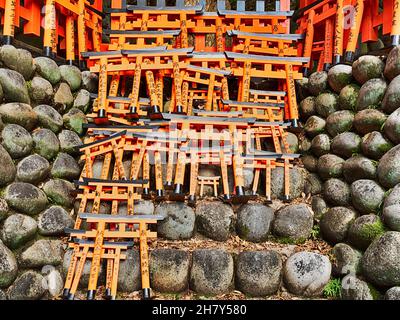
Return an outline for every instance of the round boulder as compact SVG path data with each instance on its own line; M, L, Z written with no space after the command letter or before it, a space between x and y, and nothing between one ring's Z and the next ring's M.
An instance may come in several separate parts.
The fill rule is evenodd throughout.
M398 287L393 287L386 291L384 298L386 300L400 300L400 286L396 286Z
M239 253L236 264L236 285L239 290L245 294L251 296L260 297L275 294L278 290L281 282L282 272L282 260L279 254L274 251L248 251Z
M46 179L50 171L50 165L47 159L39 155L35 154L25 158L18 163L17 168L17 177L19 181L35 184L41 182Z
M379 212L380 207L384 199L385 195L385 190L378 184L372 180L362 179L356 181L352 183L351 188L351 195L353 206L359 211L363 214L375 213Z
M391 230L396 231L400 231L400 205L392 205L384 208L383 211L382 215L385 225L387 225Z
M76 108L72 108L68 113L63 116L64 125L66 128L71 130L75 132L79 135L82 135L84 132L83 124L87 124L88 122L84 113L80 110Z
M323 238L332 243L336 243L343 242L347 237L348 231L350 226L356 218L357 216L356 212L350 209L343 207L333 207L326 212L323 216L320 222L320 228Z
M53 179L46 182L43 187L43 190L51 201L53 203L60 206L70 208L74 205L74 198L71 193L75 190L74 184L68 181L60 179Z
M375 285L387 287L399 285L400 281L400 232L390 231L375 239L365 252L361 261L362 270L365 277Z
M11 45L3 45L0 49L0 58L4 65L11 69L16 71L20 73L27 80L31 79L33 72L34 74L35 69L32 56L30 52L24 49L18 49Z
M60 83L57 88L54 95L54 106L56 110L60 113L65 113L68 109L72 107L74 100L71 90L68 84L64 83ZM75 109L78 110L80 109Z
M312 155L306 154L301 157L301 160L306 170L310 172L317 172L317 167L318 159Z
M9 185L8 185L4 192L4 197L7 202L9 206L16 210L29 215L33 215L37 214L42 211L46 207L47 203L47 198L45 193L41 190L33 185L28 183L19 182L15 182Z
M384 98L382 102L382 108L385 113L390 114L396 110L399 107L400 103L400 76L396 76L390 83L386 91Z
M48 265L53 265L55 266L61 264L63 260L63 256L64 252L62 248L62 240L48 240L42 239L38 240L22 252L19 258L19 263L23 266L27 268L35 268L42 267Z
M349 274L342 279L342 283L341 296L342 300L374 300L377 296L377 291L371 286L366 282L357 278L353 274Z
M400 157L400 144L390 150L383 156L379 162L377 169L378 178L381 185L387 188L393 188L396 184L400 183L400 162L398 161Z
M303 172L298 168L290 168L289 172L290 186L289 194L291 199L299 198L304 190L304 176ZM279 198L284 196L284 170L282 167L278 167L271 170L271 192L272 198Z
M149 270L150 268L151 287L158 292L177 293L187 290L189 282L189 275L191 258L189 252L175 249L156 249L151 252Z
M0 68L0 84L2 88L6 102L19 102L27 104L30 104L30 99L27 86L23 76L19 73L15 71L7 69Z
M381 78L384 70L385 65L382 60L375 56L369 55L364 55L354 62L352 68L352 73L354 78L361 84L363 84L369 80L376 78Z
M340 93L340 92L343 88L351 83L352 79L352 67L348 65L340 64L334 66L329 70L328 75L328 81L330 88L332 88L335 92Z
M354 110L356 109L360 88L358 85L354 84L350 84L343 88L340 93L339 98L339 108L343 110Z
M319 220L323 217L323 216L329 209L323 197L316 195L311 198L311 204L314 215L314 219Z
M37 227L37 222L31 217L17 213L9 216L4 222L3 227L1 231L1 237L4 242L9 248L13 249L17 249L30 240L36 235Z
M327 179L336 177L337 178L342 176L344 160L341 158L335 155L331 154L328 154L321 156L318 161L317 168L318 166L318 173L321 178L327 180Z
M353 112L352 112L348 110L340 110L330 114L326 120L326 131L333 137L334 137L339 134L348 131L350 131L353 125L354 116Z
M82 87L92 93L97 93L98 87L98 78L97 74L93 73L92 73L89 71L83 71L81 72L82 82Z
M311 209L307 205L303 204L292 204L294 205L289 205L282 208L276 212L274 221L273 222L273 232L276 236L290 241L297 242L301 242L306 240L310 236L313 225L313 214Z
M190 274L190 288L198 294L209 295L215 295L227 293L232 286L234 273L234 264L232 256L224 250L220 249L199 249L192 252L192 266Z
M329 153L330 151L330 143L331 145L330 137L326 134L319 134L312 139L311 144L311 150L314 155L318 157L322 157L321 156Z
M400 184L394 186L388 193L385 198L383 209L384 208L394 205L400 205Z
M42 105L35 106L34 111L37 115L39 120L39 123L41 127L49 129L55 133L59 132L63 126L63 120L61 115L52 107L51 106L42 104Z
M80 168L78 164L74 158L68 154L60 152L54 162L52 167L51 172L52 177L57 178L69 180L71 180L79 178L81 172Z
M361 250L365 250L371 243L374 239L380 236L385 232L385 228L379 216L372 214L359 216L350 227L348 233L348 242L355 247Z
M237 216L237 222L236 229L239 236L243 239L254 242L262 242L266 240L270 231L271 227L272 220L274 219L274 211L269 207L261 204L255 203L249 203L241 206L238 211Z
M193 235L195 223L195 215L194 210L190 207L183 203L174 202L168 203L169 202L164 202L155 208L154 214L163 216L164 220L158 222L158 232L161 236L171 240L186 239L190 239Z
M320 93L322 94L318 95L315 101L315 107L317 112L321 117L326 118L331 114L338 110L338 97L336 94L328 93Z
M54 96L53 88L50 82L43 78L38 76L36 76L28 83L28 87L29 95L32 101L36 104L43 104L50 103L52 100Z
M84 112L87 112L90 104L90 94L87 90L83 89L81 89L76 96L75 100L74 101L73 107L79 109Z
M34 152L35 152L48 160L51 160L56 157L60 149L60 145L59 141L56 136L51 130L47 129L40 129L34 132L33 132L32 136L34 144Z
M67 82L73 92L80 88L82 79L81 72L76 66L68 65L60 65L59 69L61 76L61 80Z
M201 201L196 207L196 223L197 229L200 233L209 238L218 241L225 241L229 238L232 228L233 218L234 214L232 208L228 205L219 202Z
M364 179L368 179L372 180L376 178L376 166L377 166L376 162L362 156L358 155L350 158L346 160L343 166L343 175L345 179L348 183L352 183L357 180Z
M320 72L316 72L310 75L309 79L308 86L307 85L309 91L312 95L317 96L326 90L328 86L328 76L327 72L322 71Z
M361 252L353 248L349 245L344 243L337 243L333 248L331 252L333 257L332 270L333 275L339 277L344 276L348 274L358 274L360 271L360 265L362 256Z
M61 79L61 76L60 71L57 65L54 60L51 59L46 57L37 57L34 59L34 63L36 67L36 71L39 75L47 80L53 85L57 84Z
M318 194L322 192L322 183L317 174L309 173L305 179L304 192L305 194L309 194L313 195Z
M51 236L55 236L64 235L64 228L72 228L74 225L74 221L71 217L66 210L59 206L52 206L39 215L38 220L38 227L40 235Z
M15 124L8 124L3 130L1 134L4 148L5 148L13 159L21 158L28 155L32 151L33 147L33 141L31 136L27 130L20 126Z
M400 47L398 46L397 46L392 49L387 58L386 65L385 64L384 74L387 79L390 80L394 79L396 76L400 75Z
M345 132L338 135L334 138L333 139L331 145L331 149L333 153L344 158L348 158L352 156L354 154L359 153L359 152L361 148L361 138L356 134L352 132Z
M360 89L358 98L357 103L357 112L365 109L374 108L380 108L382 100L385 94L387 86L386 82L382 79L371 79L364 84Z
M300 113L303 119L307 119L311 116L315 115L316 112L315 107L315 97L311 96L306 98L300 102L299 107Z
M3 122L9 124L16 124L21 126L30 131L35 128L36 124L37 124L38 118L36 114L32 108L29 104L16 102L13 102L0 105L0 115Z
M286 286L291 293L298 295L309 297L317 296L321 295L324 288L330 279L331 271L331 264L326 256L310 252L298 252L289 257L285 264L283 275Z
M6 185L14 180L16 173L16 168L12 159L7 151L0 144L0 163L2 164L0 167L0 186L2 186Z
M377 110L373 109L366 109L359 112L355 115L353 124L355 128L358 133L364 135L370 132L375 131L380 131L387 118L387 116L381 112Z
M324 183L323 187L323 191L324 197L328 203L334 206L347 206L350 202L350 193L351 195L350 187L347 183L339 179L331 178Z
M304 129L307 135L311 137L313 137L323 132L325 128L326 124L326 121L323 119L317 116L312 116L310 117L309 117L304 126Z
M139 290L141 286L140 257L139 250L131 249L126 251L126 259L120 262L120 268L118 276L118 290L122 292L130 293ZM88 283L90 272L90 262L86 267L85 263L85 278L84 282ZM101 276L105 276L105 268L103 268L99 271L104 272ZM87 284L84 285L87 286Z
M46 292L45 285L46 281L43 276L39 273L32 270L28 270L18 277L13 284L9 287L7 292L9 300L39 300L44 296Z
M379 160L383 155L393 147L393 144L389 141L378 131L374 131L367 134L362 138L361 149L363 154L368 157L375 160Z
M400 108L398 108L388 117L384 125L383 130L385 134L392 142L396 144L400 144Z
M18 271L18 267L17 262L13 253L10 249L6 247L0 239L0 288L5 288L12 284L15 279L17 276Z

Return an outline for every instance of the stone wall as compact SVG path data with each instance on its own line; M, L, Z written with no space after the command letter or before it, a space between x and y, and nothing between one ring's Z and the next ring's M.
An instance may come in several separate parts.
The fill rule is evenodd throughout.
M60 271L66 245L62 240L65 227L72 227L74 223L72 211L74 199L70 192L75 189L72 181L80 176L81 166L78 162L78 148L82 143L83 130L81 125L87 122L85 114L90 107L90 92L97 91L97 76L88 72L82 72L76 67L67 65L59 66L51 59L43 57L33 58L28 51L9 46L1 46L0 51L0 133L1 137L0 156L0 299L7 297L11 299L33 299L56 296L63 285L63 279Z

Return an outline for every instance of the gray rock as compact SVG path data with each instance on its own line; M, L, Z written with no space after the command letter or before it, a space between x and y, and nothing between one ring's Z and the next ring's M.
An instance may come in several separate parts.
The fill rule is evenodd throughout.
M318 166L318 173L321 178L326 180L327 179L336 177L337 178L341 177L343 172L343 167L344 159L332 154L328 154L324 155L319 158L317 168Z
M387 225L391 230L396 231L400 231L400 205L390 205L392 206L388 206L383 209L382 217L384 221L385 225Z
M229 238L231 230L233 229L232 223L234 214L232 208L229 206L220 202L201 201L203 202L198 203L196 207L196 222L197 230L202 234L214 240L219 241L225 241Z
M139 290L141 287L140 259L139 251L140 250L130 249L126 251L126 259L120 262L120 270L118 276L118 291L123 292L131 292ZM88 278L90 272L90 267L89 267L85 276Z
M0 288L5 288L12 284L15 279L17 276L18 271L18 267L17 262L14 255L12 251L5 246L1 240L0 241Z
M357 103L357 111L358 111L370 108L380 108L382 100L385 94L387 87L386 82L382 79L371 79L364 84L360 89L358 98Z
M61 80L67 82L73 92L79 89L81 85L82 80L81 71L76 66L66 65L60 65L59 68L61 76Z
M349 228L354 221L357 217L357 213L352 210L344 207L333 207L326 212L322 218L320 222L320 228L323 238L332 243L336 243L343 242L347 237Z
M282 260L279 254L274 251L248 251L239 253L236 265L236 285L238 289L247 295L259 297L275 294L278 290L281 282L282 274Z
M192 257L193 261L190 276L190 288L198 294L211 295L216 295L226 293L232 285L234 273L234 264L232 256L224 250L218 249L200 249L193 251Z
M290 186L289 193L291 199L299 198L304 190L304 176L302 171L298 168L291 168L289 171ZM271 170L271 195L273 199L283 197L284 195L284 170L282 167L278 167Z
M313 137L325 131L326 121L323 119L317 116L312 116L310 117L309 117L304 126L304 129L307 135L311 137Z
M385 113L390 114L395 111L399 107L400 103L400 76L396 76L390 83L386 91L386 93L382 102L382 108Z
M75 189L74 184L68 181L60 179L52 179L44 184L43 189L47 196L50 200L54 204L69 208L73 206L74 202L74 198L71 194Z
M297 153L299 150L299 141L297 135L294 134L290 132L287 132L286 138L287 146L288 144L288 149L290 153ZM251 178L251 182L247 183L247 185L251 185L253 180L253 176L254 177L252 174ZM283 150L285 147L283 142L281 142L281 146ZM244 172L249 171L249 168L244 168L246 169L248 169ZM251 173L253 173L252 170Z
M0 167L0 186L3 186L13 181L15 177L16 173L16 168L8 152L0 145L0 163L2 164Z
M176 240L181 239L189 239L193 236L195 224L195 214L193 209L183 203L170 203L164 202L155 208L154 214L163 216L164 220L158 222L157 228L159 235L168 239Z
M348 183L352 183L357 180L363 179L367 179L374 180L376 177L377 166L376 162L362 156L357 155L350 158L346 160L343 166L343 175L345 179Z
M67 130L63 130L58 134L58 138L60 142L61 151L72 155L77 155L79 152L79 147L83 144L79 136L73 131Z
M356 181L352 183L351 188L351 194L353 206L363 214L375 213L379 212L380 207L384 199L385 194L385 190L378 184L372 180L362 179Z
M339 134L348 131L350 131L353 125L354 116L353 112L352 112L348 110L340 110L330 114L326 120L326 131L333 137L334 137Z
M33 147L33 141L31 136L27 130L20 126L15 124L8 124L3 130L1 134L3 141L3 145L4 147L13 159L21 158L28 155L32 151Z
M64 253L62 247L62 240L48 240L42 239L35 242L29 247L22 252L19 259L20 264L25 267L30 268L36 268L41 267L47 265L58 265L62 263Z
M52 107L51 106L42 104L34 108L34 110L38 117L39 123L41 127L49 129L55 133L57 133L62 129L63 125L63 119L61 115Z
M396 145L400 143L400 108L399 108L391 114L388 118L384 125L383 130L385 134L392 142L396 144Z
M59 206L52 206L39 215L38 220L38 227L40 235L51 236L55 236L64 235L64 228L72 228L74 225L74 221L71 217L66 210Z
M0 301L2 301L7 300L7 296L5 292L4 291L0 289Z
M386 291L385 296L384 295L385 300L400 300L400 288L398 285L397 287L393 287Z
M339 179L333 178L326 181L323 186L323 192L325 200L330 204L334 206L347 206L350 202L350 196L351 192L350 187L347 183Z
M79 109L84 112L87 112L90 104L90 94L87 90L83 89L81 89L78 93L74 101L73 107Z
M344 243L337 243L333 248L331 252L333 257L332 268L332 275L339 277L349 274L358 274L360 271L360 265L362 256L361 252Z
M39 300L45 295L46 291L45 287L46 281L43 276L39 273L32 270L28 270L18 277L13 284L9 287L7 292L9 300Z
M0 198L0 222L7 217L9 209L8 206L7 202L2 198Z
M89 71L82 71L81 75L82 77L82 87L92 93L97 93L98 87L98 77L96 74L92 73Z
M59 153L53 164L53 166L51 170L51 173L52 177L62 179L71 180L79 178L81 172L80 168L78 164L74 158L68 154L64 153Z
M35 66L34 65L32 56L30 52L24 49L17 49L11 45L3 45L0 49L0 58L4 65L13 70L18 72L23 75L26 80L29 80L32 76L35 70Z
M311 174L308 174L305 180L304 191L305 194L309 194L314 195L321 193L323 189L322 187L322 183L317 174L309 173Z
M331 264L326 256L310 252L298 252L288 258L283 269L284 281L289 292L294 294L308 297L319 296L330 279L331 271Z
M61 74L59 69L57 65L52 59L45 57L37 57L34 59L35 67L36 65L36 70L39 75L47 80L53 85L57 84L61 79Z
M68 109L72 107L74 100L71 90L68 84L64 83L60 83L58 86L54 95L54 105L57 111L62 114L66 112Z
M320 220L323 216L329 209L324 199L320 196L313 196L311 199L311 203L312 209L314 213L314 218L318 220Z
M363 84L369 80L376 78L381 78L384 70L385 65L380 58L375 56L369 55L364 55L354 62L352 68L353 77L361 84Z
M0 84L3 90L5 100L8 102L19 102L23 103L30 104L30 99L28 91L27 86L23 77L20 73L12 70L0 68Z
M44 192L38 188L33 185L28 183L19 182L15 182L9 185L8 185L4 192L4 197L10 207L16 210L29 215L34 215L39 213L46 207L47 203L47 198Z
M46 179L50 171L50 165L47 159L39 155L35 154L25 158L18 163L17 168L17 177L19 181L26 182L34 184L41 182Z
M356 110L357 102L359 94L360 88L358 85L354 84L350 84L342 89L339 96L339 108L343 110Z
M305 240L310 236L313 225L313 214L311 209L307 205L303 204L292 204L294 205L289 205L282 208L275 213L275 218L273 222L273 233L278 237L282 238L287 239L294 242L301 242Z
M311 150L314 155L318 157L322 157L321 156L329 153L330 151L331 144L330 137L326 134L319 134L312 139L311 144Z
M400 145L393 148L384 155L381 159L378 165L377 172L379 181L383 186L387 188L393 188L396 184L400 183L400 163L398 160L400 156Z
M189 275L191 260L189 252L176 249L156 249L151 252L150 259L150 268L151 287L158 292L177 293L187 290L189 282Z
M38 76L36 76L29 82L28 83L28 89L29 95L32 101L37 104L43 104L50 103L53 99L54 95L53 88L50 82L43 78Z
M49 295L51 298L55 298L59 297L62 293L64 286L64 280L60 272L57 270L53 268L47 268L46 273L44 276L44 278L46 282Z
M329 85L335 92L340 93L340 92L343 88L351 83L352 79L352 67L347 65L341 64L339 64L334 66L329 70L328 75L328 81Z
M37 229L37 222L32 218L28 216L16 213L9 216L4 222L3 227L1 231L1 237L4 242L8 247L12 249L16 249L20 247L26 243L30 240L36 235Z
M22 103L16 102L13 102L0 105L0 114L1 118L4 123L15 124L19 125L30 131L35 128L38 120L38 117L29 104Z
M378 215L373 214L365 215L358 217L350 227L348 234L348 242L355 247L361 250L365 250L371 243L374 239L380 236L385 232L385 228L381 220Z
M89 123L88 122L85 115L81 110L74 108L68 112L68 113L63 116L64 124L66 128L76 132L77 134L81 135L84 133L83 124Z
M372 244L367 248L361 261L362 265L363 274L369 281L378 286L386 286L386 287L399 285L400 281L400 232L391 231L386 233L374 240Z
M341 294L342 300L374 300L374 296L375 290L370 287L367 282L364 281L357 278L353 275L350 274L343 278L342 283L342 287Z
M317 112L321 117L326 118L331 114L338 110L338 97L336 94L328 93L320 93L322 94L318 95L315 101L315 107Z
M315 107L315 97L311 96L310 96L301 101L299 105L299 110L302 117L302 118L306 120L307 119L311 116L315 115L316 112Z
M311 74L309 78L308 89L311 94L315 96L319 96L318 95L326 90L328 85L328 74L325 72L316 72L312 74Z
M309 88L308 90L309 83L309 79L305 77L302 77L304 78L295 81L296 87L296 92L301 100L303 100L310 95Z
M318 159L315 157L311 155L306 154L301 157L301 160L306 170L310 172L317 172L317 167Z
M237 213L237 221L236 228L237 232L241 238L249 241L256 242L262 242L266 240L270 231L272 221L274 217L274 211L269 207L261 204L255 203L249 203L241 206Z
M34 132L33 132L32 136L34 144L34 152L42 156L48 160L51 160L56 157L60 149L60 143L55 134L51 130L47 129L40 129Z
M364 155L375 160L379 160L383 155L393 147L393 145L390 141L386 140L380 132L375 131L370 133L369 133L362 138L361 149Z
M307 137L303 136L304 137L299 137L300 141L299 142L299 151L304 154L308 152L310 150L311 146L311 142Z
M387 58L386 65L384 70L384 74L386 78L390 81L400 74L400 47L398 46L392 49Z
M331 145L331 149L333 153L344 158L348 158L352 156L354 154L359 153L359 152L361 148L361 138L356 134L352 132L345 132L338 135L334 138L333 139Z
M125 291L132 292L138 290L140 285L140 260L138 252L134 251L136 253L133 257L131 253L134 250L127 250L126 255L128 258L120 262L120 268L118 278L118 289L121 293ZM87 290L88 285L91 266L91 261L87 259L85 262L78 288L81 288ZM64 278L66 277L71 260L73 249L70 249L65 252L62 264L62 271ZM105 275L105 267L101 264L100 266L98 283L104 283ZM137 274L136 278L129 278L129 274L125 271L127 266L131 270L133 268L137 268ZM125 290L124 284L133 286L137 282L137 286L131 290ZM136 282L134 280L137 279ZM128 288L131 289L132 287Z
M397 185L392 188L394 189L389 190L385 198L383 208L385 208L394 205L400 205L400 184Z
M358 133L364 135L370 132L375 131L380 131L387 118L387 116L381 112L377 110L373 109L366 109L359 112L355 115L353 124L355 128Z

